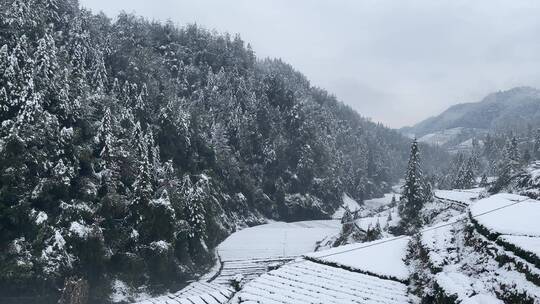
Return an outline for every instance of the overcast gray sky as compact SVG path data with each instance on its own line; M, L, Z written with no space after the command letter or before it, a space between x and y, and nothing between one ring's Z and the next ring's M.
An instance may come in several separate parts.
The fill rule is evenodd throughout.
M490 92L526 85L540 88L540 1L510 0L409 0L163 0L80 0L82 6L114 16L122 10L158 20L171 20L180 25L195 22L209 29L214 29L220 32L239 33L245 41L251 43L258 57L280 57L310 78L312 84L326 89L363 115L392 127L409 125L440 112L455 103L477 101Z

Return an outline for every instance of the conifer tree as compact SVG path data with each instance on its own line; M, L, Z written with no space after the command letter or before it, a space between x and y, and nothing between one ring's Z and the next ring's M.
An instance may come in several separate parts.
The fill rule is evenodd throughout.
M183 210L185 218L190 227L189 238L194 239L201 240L205 238L205 229L206 223L204 215L205 214L204 207L204 191L201 182L198 182L194 185L192 184L191 179L188 175L185 175L182 180L181 185L181 196L184 203Z
M139 139L137 145L138 167L138 172L137 177L134 183L134 195L133 204L138 211L141 212L148 206L153 194L153 187L151 169L151 165L148 156L148 147L146 139L143 134L138 122L135 129Z
M415 138L411 145L409 160L405 176L405 184L403 185L399 210L401 218L401 225L405 230L407 232L411 232L421 226L422 220L420 217L420 212L425 202L426 197L425 192L423 174L420 165L420 155L417 141Z
M511 137L513 138L507 140L503 152L502 157L499 161L497 171L497 179L494 186L491 190L497 192L501 190L509 184L512 178L520 168L520 158L517 141L516 137Z
M51 94L55 88L55 79L59 69L56 46L54 41L48 29L43 38L39 39L37 49L34 55L36 68L34 74L35 88L50 99L49 94Z
M118 165L117 153L118 145L117 139L114 133L114 119L109 108L107 108L104 114L95 138L100 159L100 164L102 171L102 182L108 191L116 191L117 189L120 178L120 169Z
M529 149L526 148L523 153L522 160L522 161L524 164L528 164L531 161L532 157L530 152Z
M488 186L488 182L487 175L484 173L481 178L479 186L482 187L486 187Z
M475 182L474 167L474 161L472 155L467 161L464 168L461 173L462 182L461 183L460 188L463 189L468 189L473 187Z
M536 160L540 160L540 129L537 129L535 133L533 149L533 155Z

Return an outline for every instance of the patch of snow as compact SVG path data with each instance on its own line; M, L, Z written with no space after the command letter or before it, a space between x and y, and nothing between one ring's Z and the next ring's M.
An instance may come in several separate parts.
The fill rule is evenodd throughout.
M42 211L39 211L35 219L35 223L39 225L46 221L47 221L48 217L46 213Z
M362 217L355 221L357 226L362 229L366 231L370 228L375 228L378 222L382 229L387 226L390 227L397 226L400 220L400 217L397 206L384 211L377 213L372 216Z
M161 197L157 199L152 199L149 204L154 207L162 207L166 209L168 213L174 213L174 210L168 198Z
M114 303L123 302L129 302L130 296L132 292L129 286L121 280L115 279L112 284L112 292L110 296L110 300Z
M341 207L333 214L332 218L335 219L341 219L343 216L345 212L345 208L347 208L351 211L355 211L361 209L361 207L359 203L352 198L346 194L344 193L342 199L343 203Z
M48 253L52 253L53 251L53 247L54 247L60 250L64 249L66 242L62 235L61 235L60 231L56 230L55 230L53 246L49 246L44 250Z
M159 241L155 241L151 243L150 242L150 247L155 250L160 252L164 252L168 251L171 245L171 244L165 241L161 240Z
M130 234L130 237L134 239L138 238L139 234L137 230L133 229Z
M70 226L69 231L74 234L76 235L80 238L87 238L91 231L92 230L91 227L85 225L75 221L70 224Z
M456 296L459 302L459 303L480 304L492 304L504 303L493 295L485 292L479 293L477 291L483 290L485 286L477 286L482 284L476 280L460 272L446 271L435 274L435 276L437 283L445 292L447 294Z
M22 246L21 244L25 242L25 238L23 237L19 238L18 238L12 241L11 248L10 248L12 253L18 254L22 252Z
M367 208L375 210L388 205L392 203L392 198L395 198L396 201L400 200L399 199L399 195L394 193L387 193L381 198L377 198L371 199L364 201L364 206Z
M466 299L465 299L460 303L462 304L503 304L504 302L489 294L478 294Z

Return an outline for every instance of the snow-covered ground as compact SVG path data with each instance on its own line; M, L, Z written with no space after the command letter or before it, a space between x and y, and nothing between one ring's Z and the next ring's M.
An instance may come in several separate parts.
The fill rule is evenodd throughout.
M520 249L528 252L534 255L536 259L540 260L540 237L519 236L515 235L502 235L498 238L504 242L512 245Z
M407 285L395 281L382 279L372 276L305 260L298 260L266 274L246 284L241 291L236 294L231 302L237 304L241 303L248 304L262 303L269 304L305 304L309 303L340 304L367 303L394 304L403 304L410 303L407 293Z
M336 220L320 220L316 221L306 221L290 223L280 222L275 222L248 228L239 231L232 234L218 246L218 252L222 262L238 260L285 257L296 257L305 253L314 251L317 242L329 235L337 233L341 227L341 223Z
M487 239L476 231L467 231L468 217L457 217L448 222L453 224L440 224L437 229L428 230L422 233L422 244L427 251L431 269L437 269L433 275L433 279L447 296L455 297L459 303L502 303L500 299L511 296L516 295L525 301L525 295L532 298L534 303L539 303L540 297L540 288L528 280L527 275L536 273L535 267L514 255L495 243Z
M355 221L357 226L362 229L366 231L369 229L374 228L378 225L382 228L396 226L399 222L400 219L397 206L377 213L372 216L362 217Z
M251 280L268 271L268 268L276 267L290 261L303 254L314 251L318 242L328 236L337 234L342 226L339 220L316 220L289 223L281 222L274 222L244 229L232 234L218 246L217 251L220 258L221 267L217 273L210 278L204 277L215 283L227 285L232 280L240 274L244 280Z
M467 189L463 190L459 189L451 190L435 190L434 193L435 197L439 199L447 200L451 201L458 202L468 205L472 202L478 199L485 190L484 188L474 188L472 189Z
M402 281L406 281L409 276L408 270L404 262L406 250L410 237L395 237L393 238L387 238L365 243L357 243L338 247L305 255L308 259L359 271L376 275L385 278L390 278Z
M473 204L470 209L471 214L478 223L494 234L501 234L530 236L540 236L540 222L537 217L540 213L540 201L534 200L527 197L513 194L504 193L494 195L490 197L480 200ZM490 212L495 209L500 210L499 212Z
M377 198L371 199L364 201L364 204L366 208L370 209L375 210L388 205L392 203L392 199L395 198L396 201L399 200L399 194L391 193L387 193L381 198Z
M540 203L518 195L508 194L498 194L470 203L470 217L465 214L457 215L443 222L424 229L421 240L429 261L429 267L425 272L445 296L453 299L459 303L507 303L517 298L526 303L540 303L540 289L537 285L540 271L535 264L536 260L530 254L538 256L540 249L540 238L525 236L540 233L540 225L534 222L534 214L540 213ZM455 200L467 197L460 191L450 191L445 194ZM472 220L478 222L479 226L470 225ZM514 252L512 248L519 248L520 252ZM500 235L497 239L492 236Z
M223 304L228 302L234 294L232 287L228 287L202 282L194 282L187 286L179 292L168 294L160 297L152 298L136 303L139 304Z
M345 208L348 208L348 210L353 211L361 210L363 208L357 201L350 197L346 194L343 194L343 205L339 208L336 211L332 217L334 219L340 219L342 218L345 211Z
M341 219L344 213L346 207L352 212L356 211L360 211L360 214L366 216L370 215L383 209L392 203L393 197L397 202L399 199L399 194L395 192L398 192L400 186L395 186L393 192L384 194L383 197L365 200L362 205L344 193L343 198L343 205L336 211L332 217L334 219Z

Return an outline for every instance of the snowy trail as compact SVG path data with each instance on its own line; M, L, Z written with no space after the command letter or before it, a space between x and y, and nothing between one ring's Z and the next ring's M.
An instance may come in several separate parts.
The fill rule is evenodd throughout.
M226 285L237 275L241 275L248 280L253 279L268 271L268 268L274 265L286 263L306 253L314 251L317 242L330 235L338 233L341 226L340 220L319 220L317 221L306 221L289 223L275 222L244 229L234 233L219 245L217 250L221 263L220 269L212 275L203 277L209 282Z

